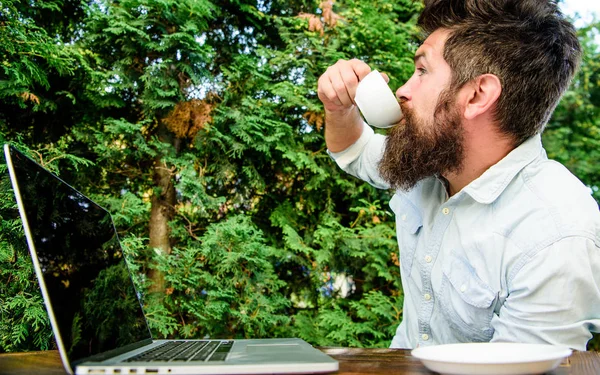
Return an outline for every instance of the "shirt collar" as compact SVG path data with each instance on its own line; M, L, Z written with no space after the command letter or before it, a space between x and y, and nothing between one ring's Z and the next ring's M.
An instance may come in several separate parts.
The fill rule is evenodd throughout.
M506 156L497 163L484 172L481 176L473 181L462 190L476 201L482 204L489 204L495 201L517 174L527 165L540 155L543 151L541 140L541 135L538 134L530 138L514 149Z

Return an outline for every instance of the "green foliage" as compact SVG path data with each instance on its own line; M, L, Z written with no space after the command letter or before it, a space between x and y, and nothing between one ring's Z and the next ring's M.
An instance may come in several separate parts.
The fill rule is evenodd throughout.
M139 331L136 308L139 306L137 301L128 288L130 286L128 270L122 262L103 270L94 280L93 286L84 290L82 298L83 316L76 316L73 323L76 328L74 332L90 331L91 335L85 336L97 338L99 342L105 342L118 332L117 344L124 345L135 341L137 337L134 333ZM78 346L78 339L73 339L72 348L67 348L68 351Z
M390 37L371 62L397 79L409 73L411 59L398 61L390 56L410 53L410 21L416 9L410 0L389 6L382 2L374 6L352 1L328 10L311 2L285 1L259 5L243 1L220 3L218 7L208 2L135 1L89 3L80 36L74 45L87 53L78 97L90 101L89 115L82 115L46 139L59 138L60 145L37 141L45 154L70 148L71 154L94 162L77 170L61 159L60 175L112 211L136 285L144 292L154 283L149 276L154 269L165 273L165 296L144 293L144 303L150 326L157 336L224 337L288 336L301 331L300 320L313 319L324 334L308 341L332 345L341 342L353 345L387 345L401 316L398 312L402 301L393 225L387 210L380 205L390 197L342 174L326 154L322 133L323 112L315 92L317 76L338 57L358 57L369 59L371 33L363 24L371 22ZM171 250L151 249L148 229L154 197L170 187L157 185L152 169L160 162L168 169L177 194L169 224ZM351 280L354 286L345 299L331 280ZM319 19L325 33L309 29L307 14ZM187 104L205 110L181 117L178 111ZM370 321L371 314L396 311L389 317ZM343 323L349 329L330 336ZM330 312L347 316L338 322ZM22 133L30 143L33 133ZM60 71L62 75L74 75L73 71Z
M343 299L324 299L315 320L307 311L302 311L296 315L295 326L295 335L321 346L332 345L354 347L388 347L398 325L401 320L402 306L403 301L401 295L391 298L378 291L370 291L359 301L355 301Z
M18 8L20 1L9 0L2 2L2 25L0 29L0 40L2 44L0 50L0 58L2 62L2 73L0 80L0 99L7 101L16 101L25 109L29 101L41 106L40 98L31 92L37 86L47 89L51 86L48 77L48 71L55 71L61 75L68 75L73 73L76 61L71 50L73 46L57 44L52 36L44 29L35 24L32 19L24 18ZM59 3L42 3L42 6L59 6Z
M90 72L87 62L89 52L72 41L77 38L75 27L82 18L82 2L67 0L46 0L31 2L15 0L2 1L0 15L0 98L2 109L0 113L0 124L5 132L12 137L27 136L41 143L49 139L41 137L40 133L45 130L53 133L49 138L55 142L64 132L64 128L76 118L80 117L82 109L75 106L87 103L78 87L82 84L78 81ZM50 113L53 117L45 117Z
M166 0L129 0L116 3L109 1L94 1L88 10L88 18L84 29L87 47L93 49L98 56L96 69L103 73L97 98L103 106L123 106L133 98L141 105L141 109L149 115L157 111L169 109L184 97L185 91L181 88L201 84L205 64L213 58L211 50L197 40L208 26L207 22L216 8L211 2L204 0L188 0L175 2Z
M6 165L3 159L0 163L0 352L6 352L42 349L49 349L54 346L52 333L48 316L44 307L41 294L35 277L32 263L25 242L25 238L9 178Z
M48 316L46 312L29 252L27 248L23 229L4 157L0 161L0 352L22 351L29 350L49 349L55 346ZM29 150L27 146L18 140L15 145L50 170L58 174L58 163L65 160L75 171L81 166L91 166L90 162L83 158L68 154L61 150L61 144L48 148L36 150ZM5 140L0 134L0 142Z
M195 246L189 246L184 251L177 248L167 257L161 257L157 265L167 274L168 286L164 302L171 314L181 317L178 335L186 337L203 337L240 338L263 337L270 335L280 327L288 325L290 318L285 314L289 303L280 290L286 285L278 278L273 265L276 253L275 249L265 244L262 234L246 216L239 215L210 226Z

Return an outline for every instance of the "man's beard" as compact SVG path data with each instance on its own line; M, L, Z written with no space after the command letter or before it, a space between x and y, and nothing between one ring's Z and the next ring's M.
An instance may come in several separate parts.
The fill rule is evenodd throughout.
M414 112L403 103L401 105L404 116L404 123L394 126L386 139L384 155L379 165L379 171L382 177L394 189L410 190L420 181L430 176L441 175L451 172L460 172L464 155L464 134L459 110L453 97L453 90L446 90L441 93L434 113L433 120L428 123L417 118Z

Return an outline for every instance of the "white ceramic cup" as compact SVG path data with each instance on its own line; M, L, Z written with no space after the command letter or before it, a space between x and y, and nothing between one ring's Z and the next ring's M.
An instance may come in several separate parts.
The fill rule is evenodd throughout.
M382 128L388 128L393 126L402 119L402 114L400 106L394 94L382 76L377 70L373 70L359 82L354 100L366 121L371 126Z

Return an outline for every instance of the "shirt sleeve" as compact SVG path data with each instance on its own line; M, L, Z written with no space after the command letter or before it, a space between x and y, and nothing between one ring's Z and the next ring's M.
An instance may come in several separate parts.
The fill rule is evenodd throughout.
M335 153L328 150L328 153L342 170L380 189L388 189L389 185L381 177L378 171L378 164L382 157L385 146L385 136L374 133L373 129L363 122L363 130L359 139L353 144L344 150L340 152Z
M592 336L590 331L600 331L600 249L593 240L583 237L568 237L532 254L525 255L515 266L514 278L508 280L509 294L499 312L492 320L492 326L495 330L492 342L510 342L543 343L566 346L578 350L586 350L587 343Z

